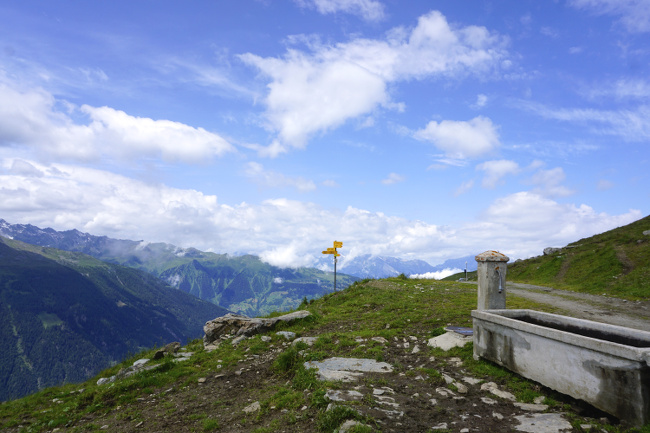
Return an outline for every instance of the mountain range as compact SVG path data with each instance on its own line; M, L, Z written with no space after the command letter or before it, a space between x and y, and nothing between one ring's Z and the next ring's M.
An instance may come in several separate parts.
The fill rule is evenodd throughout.
M361 278L385 278L397 276L403 274L408 276L413 275L420 275L440 272L445 270L464 269L467 261L468 271L476 270L476 262L474 259L474 255L460 258L447 260L442 264L434 266L425 261L416 259L406 260L394 257L380 256L374 256L367 254L358 256L348 260L342 260L340 270L345 273L351 275Z
M223 308L170 287L150 274L127 267L100 261L84 254L37 246L0 237L0 339L2 346L0 353L0 401L15 398L55 384L83 381L112 364L120 361L127 355L155 345L163 345L173 341L186 342L201 335L205 322L229 312Z
M32 225L10 224L0 218L0 235L35 245L87 254L105 262L119 264L147 272L163 280L171 286L234 312L251 316L263 315L275 311L287 310L298 306L305 298L312 299L333 291L334 273L311 268L290 269L273 266L263 262L256 256L251 255L233 256L200 251L193 248L182 248L166 243L148 243L143 241L121 240L87 234L77 230L57 231L50 228L42 229ZM342 289L356 281L358 277L342 274L337 274L337 288Z

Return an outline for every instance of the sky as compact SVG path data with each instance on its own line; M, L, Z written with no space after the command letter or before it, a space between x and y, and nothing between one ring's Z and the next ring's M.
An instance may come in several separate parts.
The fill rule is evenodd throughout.
M27 224L149 242L163 242L220 253L257 255L272 265L296 267L316 264L334 240L343 242L341 261L365 254L424 260L432 264L496 249L514 259L540 255L545 247L565 245L650 215L650 0L514 0L508 1L394 0L82 1L0 0L0 201L0 217L13 224Z

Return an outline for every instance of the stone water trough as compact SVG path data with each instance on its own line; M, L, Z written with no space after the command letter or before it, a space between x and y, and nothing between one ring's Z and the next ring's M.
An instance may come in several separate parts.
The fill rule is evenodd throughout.
M548 387L586 402L633 425L640 426L650 422L650 332L643 331L530 310L485 309L472 311L474 336L474 357L487 359Z

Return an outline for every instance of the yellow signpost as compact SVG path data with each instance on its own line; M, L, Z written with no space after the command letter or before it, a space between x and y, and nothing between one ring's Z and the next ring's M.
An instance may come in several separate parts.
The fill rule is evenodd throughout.
M326 251L322 251L322 254L332 254L334 257L334 291L336 291L336 271L337 257L340 257L340 255L337 251L337 248L342 248L343 246L343 242L335 241L333 243L333 247L327 248L327 250Z

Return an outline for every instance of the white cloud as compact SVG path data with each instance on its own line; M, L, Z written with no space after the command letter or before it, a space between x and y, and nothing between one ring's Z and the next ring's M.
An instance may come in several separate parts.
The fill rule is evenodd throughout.
M468 180L470 181L463 182L456 190L454 194L455 196L459 196L466 193L467 192L474 186L474 180Z
M293 0L301 6L315 8L320 14L328 14L342 12L358 15L368 21L381 21L384 17L384 7L381 2L373 0Z
M510 174L516 174L520 171L520 167L516 162L508 160L495 160L491 161L487 161L478 165L476 170L485 171L485 176L482 181L482 187L490 189L494 189L497 185L501 183L503 177Z
M535 192L547 197L565 197L573 194L575 192L560 184L567 178L562 167L555 167L557 168L546 170L539 170L533 175L530 181L535 187L536 185Z
M441 13L434 11L419 18L417 26L410 31L402 28L393 29L385 40L356 39L349 42L326 46L310 40L306 42L311 52L304 52L294 48L290 49L283 58L263 57L250 53L239 56L242 61L257 68L271 80L268 87L266 118L272 131L277 132L277 138L264 153L268 156L276 156L293 148L304 148L309 137L315 133L338 127L350 119L367 115L380 107L403 110L403 104L394 104L388 92L388 84L402 80L436 77L458 78L473 73L486 73L498 67L500 62L506 55L504 39L489 33L485 28L473 26L452 28Z
M414 274L409 276L409 278L414 279L432 279L439 280L458 273L463 272L463 270L455 268L455 269L447 268L441 271L422 273L424 274Z
M177 122L135 117L108 107L97 108L85 105L78 109L70 104L56 99L49 93L41 89L20 91L0 82L0 146L12 146L32 148L45 155L83 160L97 160L104 157L127 159L142 157L160 157L168 161L198 162L233 151L234 147L221 137L202 128L196 128ZM78 124L72 119L84 115L90 117L90 124Z
M316 189L316 185L313 181L299 177L289 177L277 172L266 170L264 169L263 165L256 162L249 162L246 167L245 174L261 186L272 188L287 187L292 187L302 192L311 191Z
M419 130L414 133L414 137L420 140L432 142L437 148L445 152L447 156L458 159L473 158L486 154L492 151L500 145L497 128L490 119L482 116L479 116L469 121L460 121L444 120L440 122L432 121L427 124L424 129Z
M541 254L543 247L561 245L632 222L644 216L636 209L620 215L600 214L587 205L562 204L535 192L523 192L496 199L475 222L460 222L454 227L446 227L351 207L344 210L326 209L313 203L281 199L266 200L258 204L220 204L216 196L138 181L107 172L57 164L47 165L28 160L15 165L12 159L0 160L0 215L11 223L26 223L63 230L75 228L93 234L125 239L142 239L219 252L244 252L259 255L271 263L281 266L307 266L316 262L323 250L335 239L344 241L343 259L365 254L424 259L432 264L495 248L515 258ZM11 173L14 167L28 168L19 173Z
M647 100L650 96L650 82L645 80L628 78L618 80L611 84L603 86L596 86L584 92L589 98L613 97L619 100L629 99L634 100Z
M615 135L632 142L645 141L650 138L650 105L644 105L632 110L625 110L613 111L590 109L556 109L537 104L525 102L519 104L524 108L544 117L557 120L578 123L585 123L590 124L593 132L599 134Z
M155 120L148 118L133 117L124 112L107 107L96 108L85 105L80 109L91 117L92 121L90 128L93 132L95 143L105 149L113 148L118 155L126 158L143 155L159 157L167 161L201 162L205 157L220 156L235 149L225 139L202 128L196 128L177 122L166 120Z
M605 179L601 179L600 181L599 179L597 186L597 190L602 191L608 190L614 187L614 184L610 181Z
M488 99L487 95L482 94L478 94L476 102L470 106L473 109L480 109L486 106Z
M382 180L382 184L386 185L390 185L405 181L405 177L396 173L390 173L387 178Z
M611 15L620 17L620 23L630 32L635 33L650 32L650 0L572 0L568 3L576 8L587 9L598 15Z

